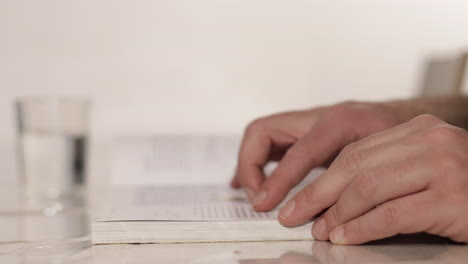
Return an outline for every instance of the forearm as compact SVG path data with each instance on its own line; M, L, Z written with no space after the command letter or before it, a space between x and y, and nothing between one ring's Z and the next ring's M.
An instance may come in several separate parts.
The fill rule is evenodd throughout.
M468 129L468 97L464 96L455 96L424 97L402 100L392 101L384 104L393 110L400 122L405 122L417 116L424 114L431 114L436 116L453 125Z

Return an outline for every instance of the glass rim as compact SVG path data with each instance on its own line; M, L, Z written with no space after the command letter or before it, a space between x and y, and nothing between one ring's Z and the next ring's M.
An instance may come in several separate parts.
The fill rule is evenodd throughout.
M62 102L70 102L75 103L90 104L92 100L88 97L84 96L60 95L43 95L39 96L29 95L27 96L20 96L15 98L15 102L19 104L36 103Z

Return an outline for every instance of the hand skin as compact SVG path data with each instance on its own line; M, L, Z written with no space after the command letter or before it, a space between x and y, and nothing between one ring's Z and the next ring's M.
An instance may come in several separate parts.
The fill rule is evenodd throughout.
M444 97L421 98L383 103L369 103L347 102L331 106L321 107L308 110L283 113L261 118L254 121L247 127L239 153L237 169L231 184L234 188L244 188L256 211L267 211L272 209L282 201L292 187L299 183L313 168L330 164L341 150L347 145L375 133L405 122L423 113L429 113L434 114L455 125L468 127L468 98L454 96ZM278 166L270 177L266 178L263 172L263 167L270 161L280 161Z
M259 211L267 211L272 209L282 201L292 187L301 181L313 168L330 164L345 146L375 133L405 122L424 113L436 115L451 124L468 129L468 98L459 96L438 97L420 98L382 103L368 103L348 102L304 111L300 111L278 114L258 119L252 122L246 130L239 154L237 169L231 184L233 188L244 188L255 209ZM332 200L340 195L343 189L341 181L331 181L329 185L315 192L311 198L320 199L310 204L312 205L329 201L329 205L321 209L325 209L333 204ZM297 217L298 211L303 211L309 218L315 216L319 212L315 209L305 208L300 210L295 209L291 217L287 219L279 219L284 225L292 225L301 223ZM266 178L263 172L263 167L271 160L280 161L278 166L270 177Z
M458 242L468 242L468 132L461 128L449 124L431 115L422 115L398 126L375 134L345 147L331 165L328 170L289 201L280 211L279 221L286 226L294 226L304 223L324 209L329 208L315 223L312 229L313 235L320 240L330 240L336 244L359 244L399 234L425 232L450 238Z
M328 107L324 107L303 111L283 113L261 118L253 122L247 127L239 153L239 157L236 175L230 185L235 188L243 187L257 211L267 211L272 209L282 201L292 187L301 181L313 168L330 163L343 147L350 143L365 137L371 134L399 124L398 116L388 106L380 104L360 103L349 102ZM280 161L279 165L267 180L262 169L270 161Z

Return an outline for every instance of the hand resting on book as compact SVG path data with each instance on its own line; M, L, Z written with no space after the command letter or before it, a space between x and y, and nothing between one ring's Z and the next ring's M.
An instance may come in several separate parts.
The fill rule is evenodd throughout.
M254 120L247 128L240 149L238 164L236 174L231 183L232 187L237 188L242 187L245 191L253 204L258 211L267 211L272 209L280 203L286 196L291 188L303 180L313 168L325 166L331 162L343 147L350 143L363 138L371 134L396 125L400 122L395 114L386 105L361 103L344 103L333 106L316 108L310 110L282 113ZM270 161L280 161L279 165L267 179L262 168Z
M468 232L466 228L468 221L468 134L464 129L451 125L431 115L423 115L407 121L411 115L402 115L386 105L350 103L299 112L284 113L260 119L252 123L247 129L240 151L237 171L231 186L245 188L255 209L259 211L267 211L276 206L285 196L312 168L330 163L329 169L289 201L280 211L279 221L287 227L301 224L325 210L327 211L314 223L313 234L318 240L329 240L338 244L357 244L402 233L426 232L447 237L460 242L468 242ZM268 179L262 172L263 166L270 160L280 160L277 168ZM418 111L406 111L414 114Z

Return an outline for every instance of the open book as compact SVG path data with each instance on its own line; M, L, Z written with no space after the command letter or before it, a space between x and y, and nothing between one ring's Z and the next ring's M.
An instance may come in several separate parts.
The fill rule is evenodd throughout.
M207 180L223 178L223 182L227 181L234 170L239 139L230 137L192 136L159 136L157 137L148 137L126 138L118 140L114 146L111 168L111 182L115 184L111 193L103 203L105 207L100 210L96 220L92 225L92 242L96 244L119 243L174 243L193 242L307 240L311 239L311 222L303 226L292 228L283 227L277 220L277 211L265 212L255 212L247 201L243 191L234 190L225 185L207 185ZM204 185L190 185L170 184L171 179L174 183L187 182L196 182ZM307 178L312 179L321 172L317 170ZM302 182L302 187L309 181Z
M147 187L130 187L119 189L115 189L113 193L114 201L118 201L119 206L107 208L92 225L92 244L129 243L173 243L206 242L249 241L311 240L311 222L299 227L289 228L282 226L277 220L277 211L265 212L255 212L247 201L243 192L219 186L151 186Z

